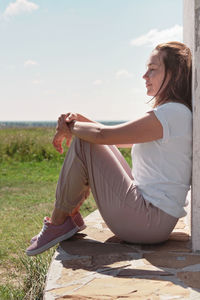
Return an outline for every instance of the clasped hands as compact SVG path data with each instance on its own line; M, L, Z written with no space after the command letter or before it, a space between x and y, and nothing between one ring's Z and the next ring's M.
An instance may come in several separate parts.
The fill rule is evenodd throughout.
M58 119L57 123L56 132L53 139L53 145L57 151L61 154L63 153L63 149L62 144L64 140L65 138L66 140L66 145L69 147L72 139L72 134L70 131L68 124L74 120L77 120L77 114L72 113L68 113L66 114L62 114Z

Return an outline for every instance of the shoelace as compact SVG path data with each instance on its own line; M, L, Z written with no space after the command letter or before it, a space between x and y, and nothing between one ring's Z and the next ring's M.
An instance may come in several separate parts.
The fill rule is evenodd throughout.
M41 237L48 227L46 224L44 224L42 229L38 235L37 239L39 239Z

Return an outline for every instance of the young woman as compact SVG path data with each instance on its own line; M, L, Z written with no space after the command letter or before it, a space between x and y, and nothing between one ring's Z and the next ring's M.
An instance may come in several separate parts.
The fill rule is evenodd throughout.
M57 243L70 237L83 228L84 222L78 210L83 201L87 198L90 188L102 216L111 231L124 241L135 243L157 243L167 240L179 218L186 214L184 209L187 193L190 187L191 179L192 153L192 126L191 83L191 52L184 44L177 42L159 44L153 51L147 64L147 70L143 77L146 83L147 94L153 97L154 101L153 109L145 114L142 118L115 126L106 126L92 121L79 114L69 113L60 116L53 144L57 151L62 152L62 143L65 138L69 146L72 136L75 136L69 149L58 180L55 205L51 218L45 218L43 228L39 234L32 239L31 244L26 251L27 255L36 255L53 246ZM132 147L132 171L116 146Z

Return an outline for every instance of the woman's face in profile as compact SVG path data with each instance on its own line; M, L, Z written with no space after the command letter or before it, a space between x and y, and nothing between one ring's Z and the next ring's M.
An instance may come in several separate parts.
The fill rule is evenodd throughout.
M163 57L164 53L157 50L154 50L151 55L147 63L147 70L145 74L144 73L143 78L146 81L147 95L152 96L158 96L163 90L167 84L169 80L169 76L168 75L163 86L161 90L159 91L160 88L163 82L163 80L165 76L165 66L163 61Z

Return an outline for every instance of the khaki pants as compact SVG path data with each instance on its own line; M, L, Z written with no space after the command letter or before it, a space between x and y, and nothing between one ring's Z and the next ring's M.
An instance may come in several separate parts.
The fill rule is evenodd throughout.
M57 186L55 207L65 211L70 214L88 195L90 187L98 208L105 222L112 232L120 238L125 241L133 243L157 243L167 240L169 235L177 223L178 219L166 213L145 200L138 189L134 184L131 169L117 148L114 146L92 144L79 139L75 138L72 143L66 156L60 175Z

